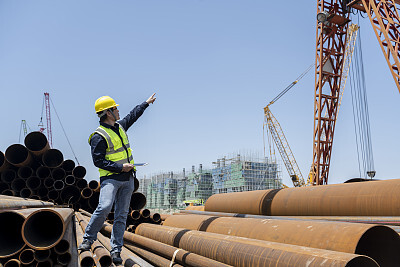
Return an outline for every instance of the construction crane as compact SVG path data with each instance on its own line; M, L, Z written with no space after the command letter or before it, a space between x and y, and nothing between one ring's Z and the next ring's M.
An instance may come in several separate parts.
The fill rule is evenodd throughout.
M47 133L47 136L50 147L52 147L52 131L51 122L50 103L50 98L49 93L45 92L44 95L42 109L42 113L40 121L38 125L39 129L40 132L44 132L44 131L46 128L44 128L43 119L43 111L45 108L46 114Z
M315 71L315 89L314 106L313 159L310 176L312 180L312 185L318 185L327 184L331 157L334 133L338 111L338 104L343 76L343 69L346 39L348 29L349 17L349 11L353 9L359 12L367 13L369 19L379 43L397 87L400 92L400 56L399 52L400 40L400 30L398 26L400 23L396 4L400 4L400 0L317 0L317 33Z
M288 86L265 107L264 108L264 118L265 120L264 127L267 126L267 130L272 137L277 147L294 186L297 187L306 185L301 172L296 161L292 151L281 127L278 121L272 113L269 107L285 94L305 76L313 67L313 65L311 65L294 81ZM288 186L282 185L286 188Z

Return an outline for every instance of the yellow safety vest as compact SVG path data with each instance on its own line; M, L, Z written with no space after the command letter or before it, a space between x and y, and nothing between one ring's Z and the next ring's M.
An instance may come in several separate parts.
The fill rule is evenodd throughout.
M122 126L117 123L115 123L119 125L119 133L121 138L111 129L100 125L95 131L95 132L90 135L89 140L89 145L93 135L96 133L101 135L106 141L108 146L106 152L105 159L111 161L121 164L128 163L134 164L132 153L127 135L125 131ZM106 170L99 168L100 177L107 176L111 175L116 173Z

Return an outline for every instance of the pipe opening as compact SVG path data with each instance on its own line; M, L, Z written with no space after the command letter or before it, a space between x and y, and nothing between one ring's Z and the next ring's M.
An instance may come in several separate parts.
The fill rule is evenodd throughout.
M91 257L85 257L81 260L80 265L81 263L81 267L93 267L94 265L94 259Z
M73 175L69 175L65 177L65 184L69 185L73 185L75 182L75 177Z
M39 262L43 262L49 259L51 254L50 250L48 249L44 250L37 250L34 252L34 256L35 260Z
M32 176L33 175L33 171L32 168L31 168L27 166L23 166L18 169L18 177L25 179L26 179Z
M24 249L21 253L19 257L19 259L23 265L24 264L27 265L33 263L34 259L34 250L30 249Z
M71 259L72 258L70 253L66 252L68 253L63 253L65 254L58 255L57 260L58 263L64 266L68 265L70 263Z
M85 167L81 166L76 166L73 170L72 172L74 176L78 179L82 179L86 175L86 171Z
M55 180L61 180L65 178L66 174L64 169L60 168L57 168L52 171L52 178Z
M68 251L70 247L70 245L68 241L64 239L63 239L54 247L54 251L58 254L63 254L67 252L68 252Z
M62 190L64 187L64 182L60 180L56 180L53 185L54 189L58 191Z
M59 166L63 163L63 155L59 150L55 149L50 149L43 154L43 161L44 165L50 168L55 168Z
M144 208L146 204L146 198L142 193L136 192L132 194L130 203L130 207L134 210L140 210Z
M37 177L33 176L27 179L29 180L26 181L26 185L29 189L34 190L38 189L40 187L41 183L41 180Z
M83 189L87 187L88 185L87 181L84 179L80 179L76 181L76 186L81 189Z
M370 257L376 261L380 266L396 266L400 261L400 253L398 253L400 250L400 236L393 230L385 226L374 226L366 231L360 240L358 244L356 249L355 254L365 255Z
M4 265L4 267L20 267L20 262L16 259L11 259L7 261Z
M8 169L6 170L1 173L1 180L5 183L11 183L16 177L16 172L14 170Z
M25 164L25 165L29 164L29 160L30 156L28 151L26 147L22 145L18 144L14 144L14 145L9 146L6 151L5 156L8 162L9 162L14 165L16 165Z
M23 236L27 244L35 248L48 248L52 246L61 239L63 235L64 225L63 220L56 213L49 211L40 211L30 215L25 222L23 229Z
M2 212L0 215L0 257L7 257L15 254L19 252L23 248L25 244L21 234L22 225L23 225L25 218L21 215L17 213L13 212Z
M75 162L73 160L69 159L67 160L66 160L62 163L62 167L66 172L71 173L75 167Z
M40 166L36 171L36 175L40 178L44 179L50 177L51 172L49 168L45 166Z
M108 255L101 257L99 260L101 266L111 266L112 262L112 260L110 256Z
M372 259L368 257L364 256L359 256L351 260L347 263L345 267L357 267L361 266L366 267L376 267L378 266L376 262Z
M28 198L32 196L32 191L28 188L23 188L20 192L20 196L23 198Z
M33 152L37 152L41 151L47 147L48 146L48 142L46 137L43 133L36 131L28 134L25 138L24 143L27 148L31 151Z
M21 178L18 178L14 180L13 181L11 184L11 189L17 192L19 192L25 187L26 183L26 181L25 180Z

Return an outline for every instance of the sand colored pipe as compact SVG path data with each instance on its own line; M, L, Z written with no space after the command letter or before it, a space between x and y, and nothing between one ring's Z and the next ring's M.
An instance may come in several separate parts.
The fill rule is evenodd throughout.
M24 199L25 198L10 196L0 195L0 210L6 209L27 208L31 207L32 208L37 207L37 208L54 206L54 204L50 202L46 202L38 200L31 200L33 199L28 200Z
M11 164L17 167L28 166L31 164L32 160L32 156L31 154L26 147L20 144L13 144L6 149L5 156L6 160Z
M48 149L42 156L42 160L44 165L50 168L55 168L60 167L63 162L63 156L62 152L56 149Z
M298 246L231 236L195 231L191 231L186 229L150 224L140 224L136 230L137 234L171 245L173 245L186 250L221 262L235 266L339 266L378 266L374 260L366 256L326 250Z
M67 225L70 221L73 214L73 210L68 208L44 208L40 209L36 209L32 212L29 215L24 222L22 228L22 235L23 239L28 246L34 249L38 249L42 250L52 248L61 240L64 235Z
M366 255L374 259L382 266L389 266L388 263L395 262L400 262L400 255L396 252L400 250L400 237L394 230L384 226L368 224L360 224L340 222L301 220L288 220L266 219L217 217L202 215L185 215L183 220L181 216L169 216L165 221L163 225L222 234L289 244L350 253Z
M25 137L24 142L24 143L27 148L34 156L39 157L45 153L46 151L50 149L50 145L49 144L46 136L42 133L38 131L35 131L30 133Z
M205 211L211 211L248 214L282 216L400 216L400 209L396 208L400 205L400 194L396 194L400 189L400 179L374 181L363 183L352 183L328 185L290 188L266 190L221 194L211 196L205 203Z
M188 206L184 209L187 210L195 210L204 211L204 206Z

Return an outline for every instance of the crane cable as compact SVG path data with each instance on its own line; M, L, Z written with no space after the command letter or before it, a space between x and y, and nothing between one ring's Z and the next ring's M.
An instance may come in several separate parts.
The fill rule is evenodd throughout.
M351 75L350 76L350 83L352 99L354 128L355 132L358 162L359 168L359 174L361 178L367 178L367 174L371 178L375 175L373 154L371 138L369 115L366 86L363 59L361 37L361 31L359 31L359 36L354 51L354 59L352 63L352 68L350 68Z
M68 137L64 128L59 117L54 105L51 98L49 97L51 103L57 117L62 129L64 134L66 138L70 148L78 165L80 165L78 160L73 149Z

